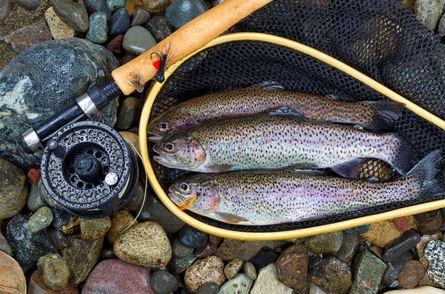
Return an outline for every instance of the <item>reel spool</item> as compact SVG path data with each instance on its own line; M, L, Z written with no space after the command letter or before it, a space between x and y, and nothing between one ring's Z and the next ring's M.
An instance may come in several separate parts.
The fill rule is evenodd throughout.
M80 217L89 218L97 218L110 215L122 208L132 197L138 178L138 166L135 154L116 131L107 125L93 121L81 121L62 127L48 142L43 154L41 165L41 180L50 197L67 211Z

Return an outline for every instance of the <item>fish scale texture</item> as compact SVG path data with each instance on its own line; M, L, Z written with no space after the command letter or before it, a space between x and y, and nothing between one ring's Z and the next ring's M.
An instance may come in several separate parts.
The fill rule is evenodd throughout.
M445 118L445 48L436 35L425 27L397 0L370 0L366 1L346 0L276 0L250 16L230 30L230 32L260 32L285 37L313 47L344 62L440 117ZM385 100L383 96L352 78L312 58L279 46L253 41L242 41L224 44L204 51L184 63L167 82L154 105L152 116L166 108L166 103L180 102L190 98L207 93L248 86L266 81L276 81L289 90L332 96L348 101ZM445 145L445 132L406 110L396 123L396 132L414 147L418 159ZM248 227L224 224L195 215L199 219L215 226L243 231L280 231L315 226L377 213L433 200L433 198L420 198L413 201L403 201L379 207L308 221L269 226ZM175 170L166 170L153 163L164 187L185 172Z

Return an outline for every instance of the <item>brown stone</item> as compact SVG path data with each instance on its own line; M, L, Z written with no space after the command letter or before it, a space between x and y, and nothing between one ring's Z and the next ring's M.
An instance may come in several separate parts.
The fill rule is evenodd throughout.
M111 226L111 220L109 216L101 218L95 219L89 219L81 218L80 221L81 238L84 240L95 240L104 238Z
M75 29L71 27L62 21L58 15L57 15L52 7L49 7L45 14L45 18L49 27L51 34L54 39L60 39L74 37L75 33Z
M433 234L440 230L441 227L443 223L443 219L442 214L440 210L435 210L433 211L427 212L415 215L414 217L417 225L417 229L420 233L425 234Z
M120 131L119 133L127 142L132 148L134 147L136 148L139 153L140 151L138 135L132 132L126 131Z
M26 280L22 270L18 263L14 259L4 252L0 250L0 293L11 294L26 294Z
M123 35L121 34L113 38L106 46L107 49L113 53L118 54L122 53L122 49Z
M145 11L146 10L153 13L159 13L165 10L168 5L170 4L171 0L142 0Z
M402 288L408 289L415 288L423 278L425 275L425 269L421 262L417 260L411 260L407 262L406 262L403 267L399 275L399 283Z
M15 52L19 52L37 43L50 40L52 39L52 37L48 26L44 20L42 20L34 24L26 26L15 31L3 37L0 37L0 39L9 44Z
M242 241L230 239L224 239L222 243L219 247L217 252L215 255L219 257L224 261L230 261L237 257L244 261L248 261L253 257L259 252L261 248L266 247L274 248L283 244L283 242L277 241Z
M220 243L222 239L219 237L211 235L209 235L209 239L208 243L205 248L198 249L196 253L194 254L199 258L203 258L213 255L217 252L219 243Z
M144 7L143 6L142 0L127 0L126 3L126 9L129 15L132 16L135 10L140 7Z
M76 285L74 284L69 284L66 288L57 291L53 290L46 286L43 280L42 272L40 271L35 271L32 275L30 279L29 285L28 294L78 294L79 292Z
M361 235L363 238L372 244L377 246L383 248L392 241L399 237L401 233L396 227L392 221L384 221L382 222L372 223L369 228L369 230Z
M112 224L110 229L107 234L107 238L110 243L112 244L116 241L123 231L125 229L134 221L134 217L133 216L129 211L125 210L121 210L112 216L111 221L112 219ZM135 225L137 222L136 220Z
M191 292L195 292L204 284L209 282L213 282L221 286L225 282L224 269L224 264L221 259L215 256L211 256L204 259L197 261L186 270L184 278L184 282L187 287Z
M295 245L288 248L281 254L276 262L277 272L279 281L291 288L295 290L302 290L308 287L308 266L309 262L308 255L308 251L306 247L302 245Z
M241 268L243 264L243 261L238 258L236 258L230 262L226 265L224 269L224 273L227 279L229 280L233 278L237 275Z

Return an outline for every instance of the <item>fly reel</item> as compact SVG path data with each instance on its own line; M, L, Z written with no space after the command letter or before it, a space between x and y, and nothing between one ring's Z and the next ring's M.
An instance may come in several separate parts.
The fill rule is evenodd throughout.
M107 125L93 121L81 121L66 126L57 131L53 137L49 140L43 153L41 164L41 179L44 187L48 193L58 204L71 213L86 218L97 218L113 214L125 205L130 199L133 194L138 178L138 164L134 153L117 132Z

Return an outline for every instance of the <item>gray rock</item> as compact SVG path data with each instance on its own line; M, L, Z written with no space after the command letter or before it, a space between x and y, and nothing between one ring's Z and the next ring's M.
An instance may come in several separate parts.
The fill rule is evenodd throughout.
M27 201L27 207L29 210L33 212L42 207L46 205L46 203L40 192L39 186L35 184L31 184L30 192Z
M197 230L187 225L186 224L179 232L178 236L178 240L185 245L191 248L199 248L204 247L207 243L208 238L208 234L205 233Z
M207 282L209 283L206 283L199 288L197 294L214 294L218 293L219 287L219 285L218 284L211 282Z
M338 231L336 232L318 235L308 238L305 242L305 244L310 251L317 254L329 253L333 253L339 251L342 245L343 241L343 231Z
M49 208L45 206L38 209L30 218L28 222L28 227L32 233L36 233L50 226L53 220L53 214L50 208Z
M344 236L342 245L340 249L336 254L337 257L342 261L348 264L352 262L354 256L358 248L359 244L359 238L358 234L354 233L345 233Z
M218 294L248 294L254 282L250 279L244 274L238 274L237 276L232 279L231 279L221 286L221 287L218 292Z
M76 217L65 210L56 208L53 208L52 211L54 216L52 224L51 224L53 228L58 230L62 227L66 225L72 221Z
M45 229L42 230L36 233L32 233L27 226L27 221L29 220L30 214L18 214L9 221L7 225L6 236L8 240L15 258L19 263L25 272L26 271L31 268L38 259L42 256L54 251L55 249Z
M254 265L250 262L245 262L243 265L243 270L246 275L249 279L254 280L257 278L257 273Z
M61 290L67 287L69 282L70 274L69 268L64 260L59 254L52 253L39 258L37 265L42 272L43 280L46 286L54 290Z
M79 2L72 0L51 0L52 7L56 13L64 22L72 27L79 32L86 32L88 29L88 14L86 9L84 5L80 0Z
M154 16L148 21L146 25L147 29L151 32L154 37L158 42L164 39L168 36L173 33L173 27L165 17L156 15L157 16Z
M126 9L125 8L121 8L117 10L116 10L111 17L109 28L109 35L114 36L120 34L122 34L126 32L130 26L130 18Z
M188 247L180 242L180 241L176 239L173 243L172 246L172 250L173 256L181 258L182 257L192 256L193 254L193 248Z
M408 251L409 252L406 252L395 260L391 262L388 262L388 266L383 277L383 283L389 287L394 288L398 287L399 285L399 280L398 282L399 275L405 263L409 260L413 259L414 257L412 253Z
M417 244L420 242L421 238L420 234L412 230L411 230L404 233L398 238L386 246L384 252L382 259L387 262L394 261L398 259L406 252L415 249Z
M197 258L194 256L189 256L185 257L180 257L182 258L177 257L173 257L170 262L170 267L171 271L175 274L179 274L183 272L195 262Z
M132 27L125 33L123 41L123 48L130 53L134 54L139 55L143 53L152 47L156 44L156 40L154 38L148 30L141 26Z
M109 79L111 71L118 66L118 62L112 54L104 48L89 41L75 38L71 38L40 43L22 52L0 72L0 112L11 114L0 116L0 156L7 158L25 169L40 164L41 153L27 154L17 141L18 137L32 125L40 123L73 102L76 97L86 92L88 86L97 80ZM116 117L117 101L113 101L97 119L109 125L114 125Z
M25 181L26 181L25 174L18 168L14 165L8 161L1 158L0 159L0 220L4 219L9 218L15 215L22 209L26 202L26 198L28 190ZM1 128L1 117L5 117L0 115L0 130ZM0 148L5 143L0 144ZM0 99L0 106L2 102ZM0 133L0 138L2 135ZM1 83L0 86L1 89Z
M252 289L251 294L261 294L265 293L284 294L290 294L294 291L282 283L278 280L276 268L275 264L271 264L266 267L260 270L259 274Z
M0 20L2 20L8 17L11 11L11 1L9 0L0 0Z
M141 112L143 104L142 100L134 97L126 97L120 106L119 109L117 120L115 127L124 130L129 129L132 125L137 123L140 117ZM125 36L124 38L124 47L125 45ZM140 208L140 203L138 208Z
M110 11L114 11L120 8L121 8L125 7L126 1L127 0L106 0L106 2L107 6Z
M12 251L10 246L6 238L0 233L0 251L2 251L6 253L11 256L12 255Z
M430 240L427 244L424 250L424 256L429 264L427 270L428 275L431 279L442 287L445 287L445 242L438 240Z
M95 12L89 16L89 26L86 38L91 41L100 44L105 43L107 40L108 27L107 22L107 17L106 12Z
M445 6L445 0L417 0L415 3L415 13L419 21L423 23L426 27L432 31L436 28L438 22L443 13Z
M28 10L34 10L38 8L40 6L41 2L40 0L15 0L17 4L18 4L24 8Z
M163 270L157 270L152 273L151 278L152 287L155 292L159 294L167 294L173 292L178 286L178 280L172 274L167 271Z
M137 8L134 12L132 19L131 26L137 26L145 24L150 18L150 13L142 8Z
M445 35L445 13L441 18L438 25L438 34L440 37L444 37ZM1 15L0 18L1 20Z
M107 5L106 0L84 0L84 3L88 13L90 15L96 12L105 12L107 16L107 19L109 19L111 15L111 13Z
M174 27L178 28L182 26L194 18L207 11L206 3L202 0L175 0L167 7L165 15L169 21Z
M70 242L66 236L61 231L54 229L50 229L48 232L50 238L55 247L60 251L70 246Z

